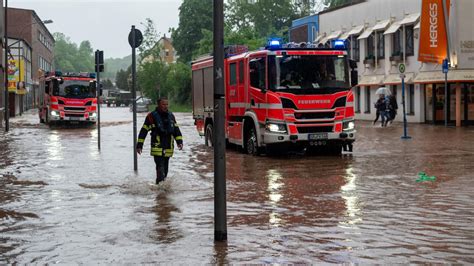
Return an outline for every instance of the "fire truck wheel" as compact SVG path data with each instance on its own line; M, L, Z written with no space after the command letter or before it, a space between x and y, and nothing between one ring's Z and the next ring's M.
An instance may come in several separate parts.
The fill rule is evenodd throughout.
M205 132L205 145L209 147L213 147L213 126L210 122L209 124L207 124Z
M259 149L257 139L257 135L254 127L251 127L249 131L248 132L246 140L246 150L247 154L254 155L259 155Z

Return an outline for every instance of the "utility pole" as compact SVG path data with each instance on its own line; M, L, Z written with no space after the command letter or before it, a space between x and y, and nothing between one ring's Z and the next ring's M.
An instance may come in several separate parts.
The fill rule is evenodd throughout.
M136 101L136 48L140 46L143 40L143 36L140 30L136 29L134 25L132 25L128 38L129 43L132 48L132 95L133 101L132 99L133 113L133 143L134 165L134 170L136 171L138 170L137 161L137 154L136 150L137 140L137 134Z
M5 124L5 132L9 132L9 102L8 81L8 41L7 24L8 4L8 0L5 0L4 21L4 44L5 48L4 50L5 52L4 57L5 55L4 62L4 99L4 104Z
M223 0L214 0L214 63L214 119L215 123L214 130L214 179L214 205L215 241L227 241L226 210L226 165L225 142L225 127L224 129L225 117L224 70L224 34L223 25L224 21L223 8Z
M448 125L449 117L449 111L448 107L449 103L448 101L450 92L448 88L449 87L447 79L449 65L450 59L450 44L449 31L448 14L449 16L446 0L442 0L443 13L444 17L444 21L446 34L446 36L447 57L443 62L443 72L445 75L445 84L444 89L445 93L444 102L444 107L445 111L444 114L445 118L445 122L444 123L446 128Z
M95 56L95 60L96 66L95 66L97 82L96 88L97 104L97 119L98 139L98 150L100 151L101 147L100 122L100 99L102 88L101 90L100 76L100 72L103 72L104 68L104 62L103 51L97 50L96 49Z

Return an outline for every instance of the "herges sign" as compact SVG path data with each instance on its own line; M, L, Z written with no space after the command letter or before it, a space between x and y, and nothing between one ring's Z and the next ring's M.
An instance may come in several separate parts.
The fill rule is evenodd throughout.
M447 57L447 37L445 23L444 19L443 0L422 0L422 10L420 28L420 47L418 60L424 62L436 63L441 64L443 60ZM450 0L446 0L446 6L448 10L447 14L449 14L449 10Z

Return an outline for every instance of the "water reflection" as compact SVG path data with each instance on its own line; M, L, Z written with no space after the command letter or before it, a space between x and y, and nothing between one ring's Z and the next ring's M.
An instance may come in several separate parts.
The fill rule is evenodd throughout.
M282 197L282 194L280 194L280 189L283 185L282 181L281 183L282 176L277 170L273 169L269 169L267 172L268 186L267 190L269 194L270 206L272 207L272 211L269 215L269 222L271 226L278 227L282 220L279 213L274 210L278 207L278 203Z
M47 146L47 150L49 155L48 158L50 160L54 160L56 161L63 160L63 147L62 142L60 136L56 130L51 130L47 138L48 140Z
M152 212L156 214L156 221L153 228L151 238L161 243L167 244L172 243L183 237L178 229L177 225L173 223L173 213L179 212L179 209L174 205L172 201L169 197L169 191L160 191L156 197L155 200L156 205L152 208Z
M341 225L346 226L349 224L353 225L361 221L360 215L359 200L357 194L357 188L356 181L357 177L352 166L353 165L347 165L349 166L345 169L346 173L345 177L344 177L347 182L345 185L341 186L341 195L344 200L346 204L346 219L342 222L340 222Z

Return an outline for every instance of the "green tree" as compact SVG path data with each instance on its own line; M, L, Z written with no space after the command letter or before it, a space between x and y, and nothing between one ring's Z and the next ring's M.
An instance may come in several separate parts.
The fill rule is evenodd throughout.
M128 80L131 73L131 66L130 66L125 70L120 69L117 73L115 82L118 89L121 90L129 91L130 89Z
M250 28L254 28L259 37L267 37L271 35L276 35L288 29L291 25L292 20L298 17L298 14L295 14L296 9L293 0L282 0L278 1L268 0L261 0L254 3L246 1L230 1L227 6L226 19L230 25L234 26L233 30L239 31L242 30L247 30Z
M171 29L173 42L173 45L179 56L179 61L186 63L192 60L192 56L198 48L198 42L203 38L203 29L211 31L213 30L213 0L183 0L183 1L179 9L179 24L177 29Z
M178 63L169 65L167 70L166 81L167 94L172 102L181 104L190 105L191 103L191 69L189 65L179 62Z
M90 72L94 71L94 61L93 50L89 41L83 41L79 46L70 40L71 39L64 34L58 32L53 34L56 42L55 46L54 57L54 65L56 69L66 72Z
M106 79L102 82L103 86L103 89L105 89L109 90L114 88L114 86L111 80L110 79Z
M157 44L159 40L159 36L154 23L152 19L148 18L147 17L145 23L140 23L145 26L145 29L143 33L143 42L138 48L139 53L141 58L146 58L149 56L153 57L155 59L159 59L159 52L160 50Z
M324 5L328 6L326 7L328 8L332 8L340 6L351 3L356 2L361 2L358 0L324 0Z

